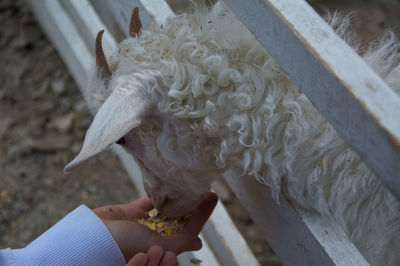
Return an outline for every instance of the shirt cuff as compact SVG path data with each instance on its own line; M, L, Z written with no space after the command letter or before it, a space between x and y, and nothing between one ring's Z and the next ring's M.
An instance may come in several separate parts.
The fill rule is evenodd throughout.
M0 250L0 265L3 266L17 266L14 256L11 249L9 248L5 249Z
M124 257L117 244L103 222L95 213L85 206L81 205L70 213L23 249L12 250L15 259L16 265L111 265L126 265Z

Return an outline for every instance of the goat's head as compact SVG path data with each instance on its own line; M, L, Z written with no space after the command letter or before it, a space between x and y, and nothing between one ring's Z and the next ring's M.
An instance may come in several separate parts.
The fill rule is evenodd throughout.
M162 87L171 86L166 77L162 75L157 77L157 69L149 70L150 74L143 72L137 73L118 69L109 68L101 46L103 31L100 31L96 39L96 62L101 79L111 93L98 110L91 125L86 134L82 149L75 159L65 167L65 173L70 172L84 161L92 157L115 143L122 145L138 162L142 171L145 191L152 200L155 207L168 216L179 216L187 213L193 209L201 195L208 190L212 178L209 171L203 162L211 155L203 152L205 146L200 138L197 143L192 131L183 133L181 129L190 128L190 122L181 121L174 118L164 111L160 110L158 101L163 97L157 97ZM136 37L139 33L141 26L137 8L133 12L130 25L130 37ZM191 156L183 156L189 152Z

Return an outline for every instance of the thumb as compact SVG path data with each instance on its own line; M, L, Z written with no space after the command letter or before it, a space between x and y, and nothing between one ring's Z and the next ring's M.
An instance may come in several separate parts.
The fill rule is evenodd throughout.
M165 251L171 251L178 255L179 254L186 251L193 251L198 250L202 248L202 242L200 238L196 236L190 235L181 234L178 234L174 235L160 238L160 245L163 246Z

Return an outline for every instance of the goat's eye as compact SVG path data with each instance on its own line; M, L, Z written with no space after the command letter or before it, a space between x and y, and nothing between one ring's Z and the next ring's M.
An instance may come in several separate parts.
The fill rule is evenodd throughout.
M124 137L120 138L116 143L117 144L122 145L126 143Z

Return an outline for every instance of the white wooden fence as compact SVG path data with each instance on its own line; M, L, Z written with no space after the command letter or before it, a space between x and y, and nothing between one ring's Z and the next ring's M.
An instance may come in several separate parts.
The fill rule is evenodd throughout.
M396 197L400 199L400 118L400 99L333 31L304 0L223 0L282 67L344 139L362 158ZM140 14L144 28L154 18L159 24L174 14L170 7L162 0L43 0L30 0L31 5L40 23L60 54L79 87L84 91L90 69L94 62L94 42L97 32L101 29L106 29L103 39L103 47L106 54L110 55L120 40L127 35L129 19L134 6L139 6ZM255 179L226 179L227 182L263 232L272 247L285 265L369 265L353 244L349 242L342 229L327 221L323 221L318 217L294 208L282 197L278 206L272 199L266 186L260 186ZM179 261L181 265L190 265L190 258L202 259L202 265L259 265L246 243L233 224L223 206L219 203L216 210L205 227L202 234L205 245L201 251L181 255ZM138 188L142 194L141 174L132 158L121 149L113 147Z

